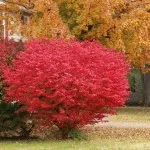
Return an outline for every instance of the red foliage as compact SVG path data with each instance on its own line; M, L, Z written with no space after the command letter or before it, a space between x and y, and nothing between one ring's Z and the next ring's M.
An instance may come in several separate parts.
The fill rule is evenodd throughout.
M22 50L22 43L17 43L13 41L11 41L0 39L0 71L2 71L2 68L10 65L12 61L16 56L17 52Z
M113 50L107 49L100 45L98 41L89 42L91 41L78 42L78 41L67 42L63 40L55 40L44 39L40 40L36 40L30 41L25 44L25 51L20 53L15 61L11 69L9 68L5 70L5 76L6 80L10 86L7 90L8 98L5 100L10 101L15 98L21 103L25 104L29 112L35 113L37 117L47 123L56 125L60 128L71 127L71 128L87 124L94 120L98 120L103 118L104 114L113 112L114 108L123 105L126 100L128 99L129 93L127 89L129 88L128 84L127 75L129 71L129 65L126 61L124 55Z

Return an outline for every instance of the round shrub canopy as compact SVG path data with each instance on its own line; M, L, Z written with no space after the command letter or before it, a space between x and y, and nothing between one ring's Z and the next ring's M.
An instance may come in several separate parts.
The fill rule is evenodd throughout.
M5 68L5 77L8 84L6 101L17 100L19 103L24 104L26 109L44 122L49 125L55 125L61 128L65 127L69 128L85 125L94 120L101 120L104 116L104 114L110 114L114 112L114 108L123 105L128 98L129 94L129 87L127 77L129 70L129 64L123 54L104 47L97 41L86 41L82 42L76 41L70 41L51 39L36 39L27 42L25 45L25 51L19 54L14 62L12 68Z

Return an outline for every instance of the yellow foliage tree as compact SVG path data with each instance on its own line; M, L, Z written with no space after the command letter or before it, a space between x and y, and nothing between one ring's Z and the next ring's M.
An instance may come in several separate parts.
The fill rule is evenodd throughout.
M65 23L67 23L70 29L71 33L81 40L88 39L91 37L94 37L98 38L102 36L102 35L106 35L108 28L110 28L111 24L110 25L111 19L111 13L109 7L110 7L109 2L108 0L108 2L105 0L83 0L85 1L77 0L56 0L58 4L60 9L60 13ZM99 28L103 28L103 30L99 30Z
M90 37L94 37L103 41L105 36L106 38L108 35L107 33L109 29L113 27L115 23L113 17L114 19L115 15L123 9L125 8L125 5L124 0L83 0L85 1L77 0L56 0L56 1L58 4L60 9L60 13L65 23L67 23L73 35L75 35L77 38L82 40L92 38Z
M121 50L127 54L132 63L134 67L140 69L144 72L150 72L150 14L149 9L150 11L150 7L149 3L146 3L146 1L138 1L129 5L127 9L128 13L122 14L119 19L116 20L115 24L115 28L111 29L109 33L110 37L111 38L107 40L107 46L112 47L116 49Z

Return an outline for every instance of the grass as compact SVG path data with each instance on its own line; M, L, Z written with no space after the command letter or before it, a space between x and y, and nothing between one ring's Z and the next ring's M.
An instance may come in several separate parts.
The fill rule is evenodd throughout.
M0 150L128 150L126 149L133 150L149 150L150 146L150 140L146 139L130 140L130 139L123 140L121 139L102 139L104 140L96 139L92 139L94 140L84 141L75 141L71 140L63 141L55 141L51 140L41 141L10 141L0 142Z
M14 141L8 140L1 140L0 143L0 150L128 150L126 149L133 150L149 150L150 148L150 129L129 128L107 127L98 127L91 126L83 128L83 130L85 134L88 138L87 140L55 140L51 139L43 140L18 140L20 141L12 140ZM131 123L138 122L149 123L150 121L150 109L148 108L120 108L117 115L109 117L109 120L115 122L133 122Z
M119 108L116 115L111 116L107 119L110 121L115 122L131 122L135 123L133 122L137 123L141 122L142 123L150 123L150 108L140 107L122 107L124 108Z

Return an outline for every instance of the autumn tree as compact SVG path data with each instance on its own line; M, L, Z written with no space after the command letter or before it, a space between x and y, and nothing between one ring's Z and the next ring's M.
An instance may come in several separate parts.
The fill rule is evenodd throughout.
M149 106L150 104L150 92L149 88L150 82L150 5L149 1L145 0L141 0L143 1L139 1L129 2L126 8L126 13L122 14L120 14L115 23L115 27L113 28L109 31L110 39L107 39L107 46L112 47L113 47L118 50L120 50L127 54L129 59L131 62L134 68L138 69L143 73L144 89L144 102L145 106Z
M101 45L100 45L98 41L87 41L81 42L75 41L55 40L44 39L40 40L28 41L25 46L25 51L19 54L12 67L5 70L5 77L8 84L6 101L12 101L12 99L16 99L19 103L24 104L26 110L27 110L46 126L57 126L62 134L62 138L68 138L70 132L77 128L92 122L98 122L107 114L113 114L116 108L123 105L129 96L127 75L129 71L129 65L124 55L111 49L107 49Z
M109 47L113 47L116 49L121 50L127 54L132 63L135 68L139 69L144 72L150 72L150 68L148 67L150 64L150 12L149 14L150 5L143 3L143 6L142 3L135 2L135 4L130 5L125 9L129 12L123 14L118 18L117 19L115 23L115 27L109 31L110 39L107 39L107 44Z

